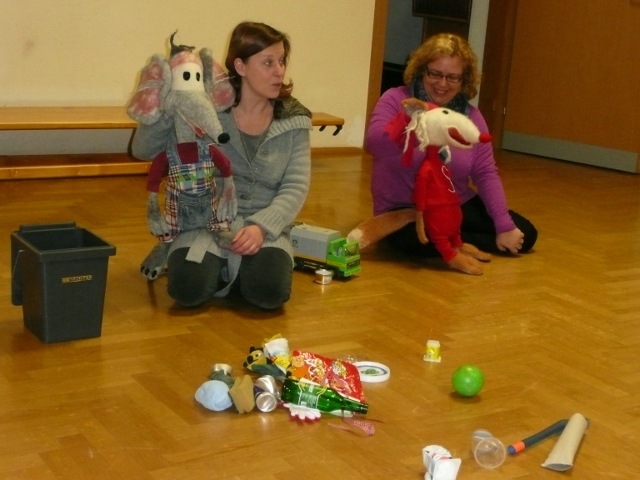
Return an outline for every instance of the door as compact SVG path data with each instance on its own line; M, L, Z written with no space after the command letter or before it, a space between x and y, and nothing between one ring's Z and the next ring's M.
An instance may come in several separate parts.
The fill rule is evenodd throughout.
M640 147L640 92L638 80L640 76L640 6L629 0L601 0L595 1L573 0L522 0L517 3L517 10L507 96L502 148L637 173Z

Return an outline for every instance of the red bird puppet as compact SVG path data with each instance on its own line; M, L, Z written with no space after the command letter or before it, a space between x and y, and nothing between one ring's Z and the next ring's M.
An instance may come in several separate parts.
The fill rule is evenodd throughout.
M391 121L386 130L392 139L404 142L403 166L410 166L416 144L420 150L425 152L425 158L418 171L413 194L413 198L416 208L390 211L363 222L346 237L350 240L359 241L361 249L415 220L418 238L424 244L431 240L444 260L450 267L472 275L480 275L484 272L482 262L488 262L491 258L489 254L482 252L472 245L463 243L460 234L462 215L459 198L455 191L447 165L451 159L450 147L469 149L473 144L492 141L490 134L481 134L478 129L466 116L451 110L410 97L402 102L404 111ZM405 113L411 117L408 125Z

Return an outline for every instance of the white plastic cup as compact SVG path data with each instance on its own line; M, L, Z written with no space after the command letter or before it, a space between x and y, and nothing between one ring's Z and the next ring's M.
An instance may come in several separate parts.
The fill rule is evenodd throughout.
M495 469L502 465L506 457L506 449L504 445L499 439L495 437L488 431L483 429L475 430L472 436L472 443L471 445L473 454L476 461L482 468L489 469Z

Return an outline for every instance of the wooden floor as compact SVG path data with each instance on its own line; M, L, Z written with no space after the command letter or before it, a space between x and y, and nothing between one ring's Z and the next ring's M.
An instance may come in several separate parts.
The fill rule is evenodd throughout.
M0 183L0 360L0 479L253 479L268 480L319 479L422 479L425 472L421 456L422 447L438 443L463 460L458 479L634 479L640 477L640 202L640 176L511 153L500 152L499 164L511 207L533 220L541 233L535 251L519 258L494 257L480 278L449 270L437 261L414 263L379 245L363 251L363 271L358 278L323 286L314 283L312 274L295 272L293 296L282 311L267 314L231 297L192 311L176 307L166 294L166 278L148 284L139 273L139 263L155 242L145 228L145 178L141 176L10 181ZM217 413L205 410L192 398L214 363L229 363L240 376L248 348L279 332L288 339L290 347L337 358L351 357L384 363L392 369L389 382L364 386L377 432L368 438L330 427L334 417L303 425L289 419L286 410L240 415L231 410ZM101 338L45 345L23 327L21 307L11 306L9 236L22 224L74 221L118 247L110 260ZM371 159L360 155L314 156L311 194L298 220L347 232L372 212L368 188ZM486 428L508 445L578 412L591 420L571 470L565 475L541 467L558 438L549 439L511 458L495 471L482 470L473 460L469 440L474 429ZM487 380L481 394L468 400L452 394L451 373L461 364L476 364ZM441 341L442 364L422 361L427 339Z

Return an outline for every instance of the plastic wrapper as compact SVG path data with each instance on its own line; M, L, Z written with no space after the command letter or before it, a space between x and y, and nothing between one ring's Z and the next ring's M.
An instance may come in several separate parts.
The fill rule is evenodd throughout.
M294 350L291 357L291 364L288 369L292 379L305 379L318 384L332 389L342 395L364 402L364 393L359 372L356 366L351 363L342 360L329 358L306 351Z

